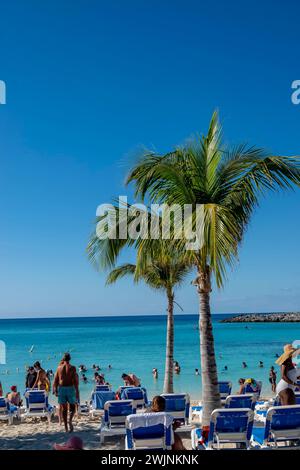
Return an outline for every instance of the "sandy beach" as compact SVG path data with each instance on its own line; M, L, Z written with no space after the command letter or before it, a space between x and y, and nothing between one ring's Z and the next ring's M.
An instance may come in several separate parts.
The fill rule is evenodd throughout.
M40 419L29 419L21 423L15 420L13 425L8 425L4 422L0 422L0 450L51 450L54 443L63 444L70 436L70 434L65 433L63 427L59 425L56 417L49 426L48 422ZM107 438L104 444L100 446L100 437L99 432L100 418L94 419L82 416L74 420L74 431L73 435L79 436L83 441L85 450L122 450L125 448L124 443L124 437L117 436ZM191 449L190 433L181 433L185 447Z

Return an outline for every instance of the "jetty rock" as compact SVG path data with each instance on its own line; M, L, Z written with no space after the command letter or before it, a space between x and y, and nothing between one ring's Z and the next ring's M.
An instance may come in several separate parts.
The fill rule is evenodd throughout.
M265 313L261 314L257 313L245 314L241 314L233 315L232 317L221 320L221 323L233 323L268 322L300 322L300 312L284 312L280 313Z

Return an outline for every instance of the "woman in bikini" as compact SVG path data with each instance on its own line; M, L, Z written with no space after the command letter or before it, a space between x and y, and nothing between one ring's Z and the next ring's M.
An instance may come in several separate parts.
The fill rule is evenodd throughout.
M34 368L37 374L37 376L34 384L32 388L33 389L37 387L40 390L44 390L49 393L50 387L50 383L45 370L41 367L40 362L36 361L34 365Z

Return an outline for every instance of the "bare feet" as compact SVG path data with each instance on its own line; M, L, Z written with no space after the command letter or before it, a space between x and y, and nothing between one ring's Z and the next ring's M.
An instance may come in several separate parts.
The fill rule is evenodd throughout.
M69 421L69 432L72 433L74 428L72 422L73 421Z

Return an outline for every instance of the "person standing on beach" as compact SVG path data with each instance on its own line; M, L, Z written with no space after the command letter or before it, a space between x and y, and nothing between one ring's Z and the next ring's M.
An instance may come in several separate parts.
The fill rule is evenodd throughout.
M31 389L34 385L36 382L37 374L35 371L34 367L30 366L29 368L28 366L27 372L25 386L26 390L27 388Z
M34 365L34 369L36 373L36 379L32 387L31 388L33 389L37 387L40 390L44 390L49 393L50 387L50 383L45 370L41 367L40 362L36 361Z
M79 402L79 394L78 375L76 371L76 367L70 364L71 357L69 353L65 353L58 367L54 378L53 387L53 394L58 397L58 402L62 410L62 416L66 432L73 432L73 425L72 421L76 410L76 403ZM70 413L68 421L68 404Z
M300 349L297 349L292 346L292 344L288 344L284 346L284 352L276 361L277 364L281 366L281 379L277 385L276 390L276 394L279 395L281 406L292 405L296 404L296 400L294 392L297 386L297 380L300 376L300 369L295 367L292 361L292 358L300 353Z
M3 390L1 380L0 382L0 397L4 396L3 395Z
M276 391L276 381L277 375L275 371L273 366L271 366L269 373L269 381L271 385L272 392L275 393Z

